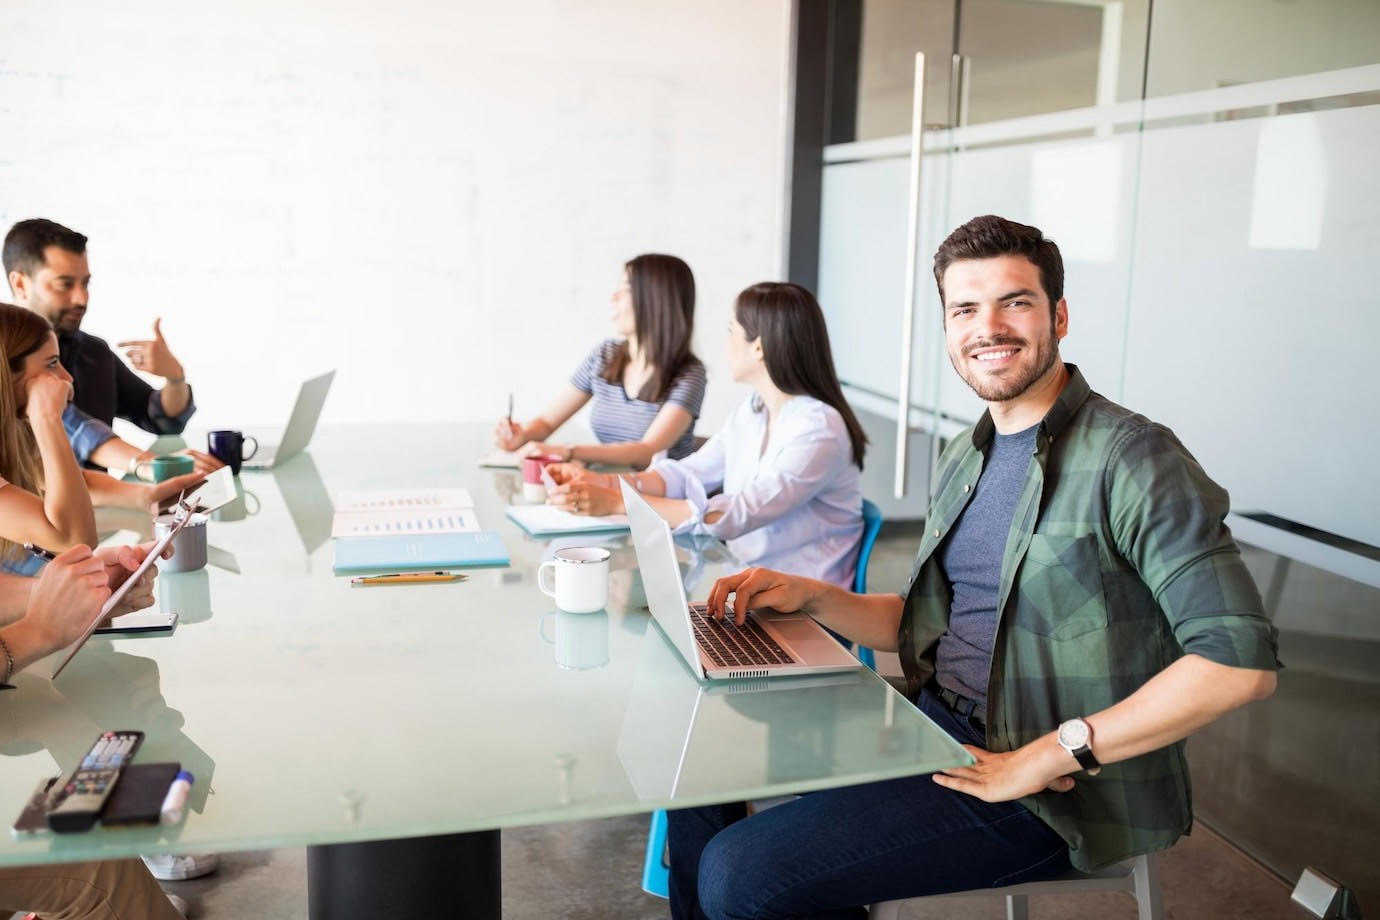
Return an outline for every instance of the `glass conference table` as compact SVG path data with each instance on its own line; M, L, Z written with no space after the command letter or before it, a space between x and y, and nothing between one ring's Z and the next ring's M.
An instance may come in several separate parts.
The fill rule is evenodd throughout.
M0 819L14 820L39 779L69 771L102 730L133 729L147 734L135 763L178 761L196 777L186 818L177 826L0 839L0 866L133 856L139 854L311 846L309 897L313 917L377 916L378 904L406 916L408 905L462 904L474 918L498 916L498 829L769 796L921 773L970 760L962 749L868 669L839 676L704 684L696 680L649 618L627 535L533 540L503 515L506 505L521 501L517 474L477 466L490 449L489 425L324 427L309 450L270 472L243 472L240 496L208 523L209 566L197 572L160 575L157 604L182 616L173 635L143 638L93 638L56 682L22 673L0 697ZM465 583L356 588L331 572L332 496L342 490L464 485L471 491L482 528L500 533L512 559L509 567L471 570ZM599 614L564 614L536 586L536 567L561 545L605 545L614 551L609 606ZM676 547L690 598L702 598L715 578L742 568L721 543L681 538Z

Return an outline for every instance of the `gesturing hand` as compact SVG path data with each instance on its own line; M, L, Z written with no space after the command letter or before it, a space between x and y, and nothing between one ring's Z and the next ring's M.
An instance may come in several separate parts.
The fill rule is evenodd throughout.
M1000 753L988 751L973 745L963 745L978 761L974 766L950 768L934 775L934 781L944 787L970 795L987 802L1011 801L1042 791L1067 792L1074 788L1074 780L1061 772L1063 764L1058 755L1047 749L1046 739L1041 739L1010 752ZM1069 756L1059 749L1065 759Z
M180 381L184 378L184 371L179 361L173 356L161 332L161 317L154 320L152 339L136 340L127 340L117 343L119 347L127 349L126 355L135 369L158 376Z

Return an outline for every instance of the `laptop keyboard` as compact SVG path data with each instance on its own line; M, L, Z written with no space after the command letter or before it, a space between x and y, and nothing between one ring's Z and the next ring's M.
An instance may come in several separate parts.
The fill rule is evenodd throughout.
M691 622L699 645L714 663L719 667L793 664L797 661L776 643L768 633L750 617L739 627L733 621L710 617L706 605L690 605Z

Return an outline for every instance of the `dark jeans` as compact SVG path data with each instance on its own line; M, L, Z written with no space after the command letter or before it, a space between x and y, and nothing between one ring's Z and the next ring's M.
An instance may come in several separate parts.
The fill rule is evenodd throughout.
M924 775L811 793L748 818L743 803L668 812L671 914L675 920L762 918L812 918L816 920L865 919L866 905L883 901L1047 879L1070 871L1067 847L1061 837L1018 802L992 804L943 788ZM979 724L955 714L926 688L917 702L921 710L958 741L985 746L985 735Z

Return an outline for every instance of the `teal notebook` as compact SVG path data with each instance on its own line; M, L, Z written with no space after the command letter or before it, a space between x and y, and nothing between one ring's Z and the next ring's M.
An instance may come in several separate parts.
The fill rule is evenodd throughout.
M341 537L334 539L334 569L335 574L424 570L468 566L504 566L509 564L509 556L499 535L492 532L465 532L446 534L425 534L409 536L377 536Z
M625 532L630 530L627 515L592 516L576 515L546 504L509 506L505 511L506 515L532 536L540 538L579 534Z

